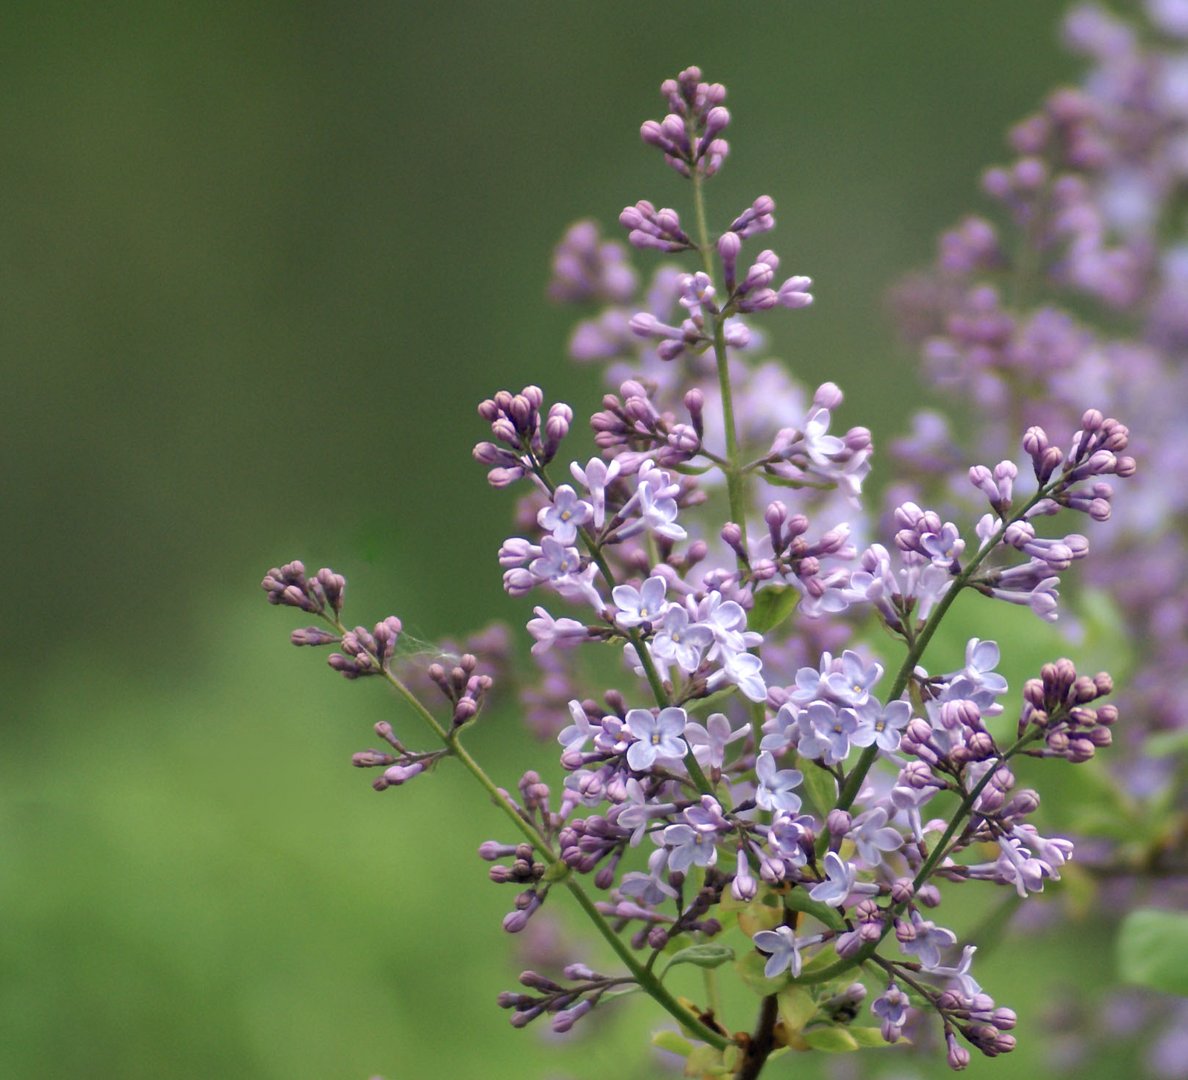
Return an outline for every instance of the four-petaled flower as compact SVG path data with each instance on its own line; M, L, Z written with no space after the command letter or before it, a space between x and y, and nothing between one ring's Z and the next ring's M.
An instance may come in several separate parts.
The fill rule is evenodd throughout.
M763 750L759 755L756 765L756 775L759 781L755 797L758 807L767 810L781 810L794 815L800 808L801 798L792 791L803 782L803 774L798 770L778 770L774 755Z
M789 926L780 926L772 930L765 930L755 933L752 940L757 949L769 955L764 970L764 976L770 979L776 977L786 970L790 970L792 977L797 978L801 974L802 962L800 948L803 943Z
M684 709L676 707L667 707L655 715L646 709L635 709L628 711L625 720L626 729L637 739L628 748L626 756L628 765L636 772L648 771L657 759L680 759L689 751L683 736L688 718Z
M853 864L843 860L836 852L826 852L824 863L827 876L826 880L814 886L809 893L811 899L835 907L843 907L846 899L854 890L856 879L856 869Z
M622 627L631 628L656 621L662 616L665 606L666 580L659 576L653 576L646 579L639 589L629 585L616 586L612 591L612 597L616 606L615 620Z
M538 522L541 528L551 533L554 539L562 545L572 545L577 538L579 528L591 520L593 513L591 504L578 498L573 488L568 485L560 485L554 491L552 504L541 509L538 514Z

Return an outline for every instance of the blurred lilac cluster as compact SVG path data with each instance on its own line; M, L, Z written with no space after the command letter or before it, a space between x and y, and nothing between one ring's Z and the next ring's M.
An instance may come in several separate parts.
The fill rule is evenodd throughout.
M496 392L478 408L491 436L473 449L494 487L521 490L516 529L498 551L506 593L538 599L527 629L542 679L526 693L531 722L561 744L559 785L526 771L513 792L498 788L462 744L495 681L470 654L429 668L428 679L446 703L444 720L409 687L395 617L351 630L341 617L345 583L328 569L310 577L298 561L268 572L268 600L316 615L325 624L296 632L296 645L337 646L329 665L350 679L386 679L439 740L431 752L411 750L386 723L376 729L390 749L360 752L354 764L380 770L376 788L398 786L453 758L485 787L517 835L481 845L491 880L516 889L503 929L523 932L557 890L569 891L625 969L611 976L572 962L555 978L530 969L499 1001L519 1027L547 1014L558 1033L621 993L642 988L682 1025L690 1068L748 1080L782 1049L894 1044L917 1011L938 1016L950 1066L964 1068L972 1047L991 1057L1013 1049L1015 1016L982 989L971 970L976 949L935 919L947 886L981 880L1029 897L1060 877L1074 844L1041 833L1032 821L1040 795L1017 784L1013 761L1022 756L1081 764L1111 743L1116 717L1109 675L1083 676L1067 658L1046 664L1023 689L1017 724L996 723L1008 691L994 641L970 639L960 669L930 675L922 660L954 599L967 589L1054 620L1064 573L1090 549L1084 534L1051 527L1051 517L1097 523L1110 518L1115 481L1135 474L1127 427L1090 406L1018 427L1018 455L1003 448L959 473L978 509L959 516L908 498L896 505L887 544L876 541L860 500L874 450L866 427L832 433L843 394L829 381L807 394L778 365L749 362L756 315L811 304L810 278L781 275L774 250L743 251L775 226L775 201L760 195L711 239L703 187L727 159L725 89L690 67L660 87L669 113L642 126L641 137L692 185L693 224L641 200L619 218L634 248L693 259L693 269L658 269L640 305L626 250L585 221L570 230L555 253L553 298L608 306L577 328L570 347L578 359L606 361L613 387L590 418L595 454L568 455L575 412L534 386ZM733 973L758 995L753 1031L731 1031L712 1003L677 999L664 978L683 963ZM880 629L889 657L855 643L851 627L863 620ZM878 993L860 1022L864 971Z
M1134 445L1147 467L1120 502L1122 510L1087 569L1087 580L1108 594L1126 626L1137 669L1128 679L1123 701L1134 748L1145 731L1188 728L1188 552L1181 538L1188 519L1188 484L1172 479L1188 472L1188 442L1183 433L1188 403L1188 242L1184 227L1188 177L1188 4L1181 0L1149 0L1125 20L1094 3L1076 5L1063 23L1066 45L1087 58L1089 67L1080 85L1058 89L1008 134L1013 161L985 171L981 186L997 208L992 218L969 216L941 236L934 268L904 281L891 300L904 334L920 347L929 381L963 401L976 403L957 430L933 411L916 416L912 433L892 446L893 455L916 472L915 491L944 500L947 464L967 453L1006 455L1020 425L1068 426L1089 404L1126 414L1134 429Z

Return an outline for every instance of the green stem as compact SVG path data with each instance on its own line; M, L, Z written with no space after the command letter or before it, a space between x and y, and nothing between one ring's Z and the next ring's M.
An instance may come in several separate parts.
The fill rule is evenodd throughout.
M748 494L747 469L742 463L734 411L723 315L716 315L712 317L713 331L713 344L721 401L726 454L722 467L726 480L731 519L740 529L742 550L749 550L747 523ZM713 280L713 262L707 224L702 174L694 168L692 178L698 244L706 276ZM750 703L751 725L754 750L758 755L764 719L764 707L761 703ZM740 558L740 570L746 570Z

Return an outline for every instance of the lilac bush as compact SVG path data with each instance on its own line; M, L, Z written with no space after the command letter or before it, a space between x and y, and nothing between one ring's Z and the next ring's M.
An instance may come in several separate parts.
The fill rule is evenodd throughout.
M1059 88L1008 133L1012 161L986 170L981 182L995 213L969 216L941 236L934 267L903 282L891 302L906 337L919 347L930 385L986 404L969 415L960 435L935 411L916 415L911 435L891 447L919 491L948 506L956 502L943 474L956 453L1005 454L1019 425L1069 426L1080 415L1087 392L1101 408L1122 411L1135 420L1137 446L1149 466L1125 496L1124 512L1087 568L1088 580L1106 590L1127 624L1138 666L1124 697L1134 745L1150 731L1188 730L1188 555L1181 540L1188 517L1188 484L1166 481L1188 467L1188 442L1181 436L1188 397L1188 247L1183 236L1183 200L1188 188L1188 5L1181 0L1149 0L1126 21L1095 2L1074 6L1063 23L1066 44L1091 62L1080 86Z
M464 745L500 672L471 653L418 670L400 656L401 620L391 615L369 628L344 619L345 579L328 568L311 574L297 561L270 570L262 583L272 603L298 608L318 622L292 633L296 645L333 648L328 664L347 678L386 681L434 741L417 750L387 722L375 728L384 746L355 755L384 791L453 761L469 772L502 812L505 834L480 846L492 882L515 886L503 929L521 934L556 893L567 893L615 957L609 974L573 958L557 979L530 969L498 1000L518 1028L545 1017L557 1033L627 993L643 991L679 1025L657 1044L686 1058L686 1075L754 1077L788 1049L853 1050L897 1043L913 1015L934 1015L952 1068L1013 1050L1015 1018L974 977L976 947L942 924L948 889L978 880L1024 898L1041 892L1075 854L1070 839L1043 835L1031 821L1040 795L1016 783L1017 758L1049 759L1055 768L1086 762L1111 743L1117 715L1108 674L1085 675L1066 657L1044 663L1013 699L993 640L970 639L961 668L935 674L925 668L929 645L962 592L1026 607L1044 621L1058 617L1063 576L1090 551L1083 533L1110 518L1115 482L1136 472L1126 427L1087 401L1043 424L1029 421L991 455L959 468L977 509L963 516L908 498L895 505L883 540L861 501L874 453L868 429L836 430L843 392L829 381L807 394L779 365L752 361L760 319L811 305L811 278L781 271L778 254L759 245L775 225L775 201L762 195L711 233L704 189L728 158L726 90L691 67L661 85L666 115L642 124L641 138L690 184L686 214L642 200L619 215L630 246L688 261L659 267L641 296L626 250L587 221L571 228L556 251L552 298L603 307L578 325L569 346L575 359L605 363L611 389L590 418L594 447L573 448L574 410L533 386L496 392L477 409L491 436L473 449L492 486L520 490L516 531L497 553L507 594L538 600L526 628L540 677L524 689L525 719L561 745L559 781L526 772L512 791L499 787ZM575 660L583 653L622 660L622 675L613 689L581 680ZM754 1016L726 1016L718 1003L719 980L736 979L755 994ZM677 995L668 974L689 964L707 973L702 1001Z
M1074 418L1089 387L1099 405L1136 418L1135 446L1149 466L1124 495L1120 517L1087 567L1086 581L1117 652L1130 669L1119 703L1130 721L1114 759L1113 783L1099 783L1090 869L1101 886L1099 911L1126 918L1119 936L1118 963L1126 980L1182 995L1188 987L1151 976L1154 952L1184 960L1166 929L1178 924L1163 916L1164 932L1143 947L1135 931L1160 913L1131 910L1141 903L1182 911L1188 898L1187 809L1183 797L1188 728L1188 487L1176 480L1188 462L1183 426L1188 407L1188 252L1184 237L1184 197L1188 189L1188 5L1182 0L1146 0L1121 16L1098 3L1077 4L1063 22L1064 43L1088 61L1079 85L1058 89L1008 133L1012 161L985 171L981 184L992 205L988 215L969 216L941 236L934 267L905 281L893 294L893 308L908 339L919 348L931 384L956 397L972 395L994 407L976 410L957 431L934 411L916 414L911 435L891 445L911 496L955 509L965 498L947 483L942 464L969 449L987 455L1010 441L1012 423L1062 424ZM1148 1021L1140 1034L1152 1071L1163 1078L1187 1075L1161 1048L1174 1044L1184 1020L1177 1004L1125 992L1125 1010L1133 1014L1141 1000ZM1108 1000L1066 1006L1050 1026L1067 1029L1070 1014L1114 1006ZM1114 1040L1089 1023L1080 1031L1081 1054ZM1086 619L1093 619L1093 604L1082 603Z

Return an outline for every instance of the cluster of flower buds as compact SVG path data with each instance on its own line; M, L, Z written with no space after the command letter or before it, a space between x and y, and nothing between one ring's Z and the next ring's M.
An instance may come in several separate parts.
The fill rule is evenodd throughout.
M523 1027L543 1015L551 1015L551 1030L559 1034L569 1031L575 1022L594 1008L605 993L630 981L601 975L583 964L577 963L565 966L563 977L571 982L566 986L532 970L526 970L518 977L521 985L537 993L529 994L513 991L501 993L498 998L500 1008L515 1009L511 1022L514 1027Z
M361 626L345 632L339 640L344 653L333 653L328 658L329 665L348 679L379 674L389 668L402 627L400 620L394 616L389 616L369 631Z
M260 583L268 596L268 601L275 605L292 606L316 615L325 615L331 612L341 614L345 590L345 579L328 568L321 568L313 578L307 578L304 565L301 561L295 560L279 568L271 568ZM295 642L295 644L313 644L313 641Z
M741 250L741 235L729 230L719 238L717 249L722 264L728 299L724 307L727 313L741 312L746 313L767 310L778 305L791 309L806 307L812 303L811 278L801 275L787 278L777 289L771 287L779 267L779 258L773 250L761 251L741 280L737 280L737 260Z
M628 241L637 248L655 250L671 254L694 248L695 244L681 227L679 216L676 211L669 208L656 209L650 201L642 200L633 206L625 208L621 213L619 219L621 225L628 230Z
M671 468L689 461L702 451L704 396L699 390L691 390L685 395L684 402L690 422L678 421L672 413L659 411L652 402L647 388L635 379L622 383L618 396L609 394L603 397L603 408L590 418L596 445L605 452L614 453L609 465L627 474L635 473L644 460L652 459L663 468Z
M661 87L670 111L662 121L645 121L640 130L643 141L662 150L669 165L682 175L688 177L695 171L707 177L717 172L729 151L727 141L719 137L730 121L730 113L722 105L726 95L725 86L701 82L701 70L696 67L688 67L674 79L666 80Z
M380 722L375 725L375 733L388 744L396 753L372 749L357 752L352 758L352 764L359 768L383 768L383 773L371 783L375 790L380 791L403 784L426 771L448 753L445 749L423 753L410 750L399 739L388 722Z
M457 728L474 719L482 705L485 696L494 684L490 675L476 673L478 662L473 654L463 654L448 671L440 662L434 662L427 670L427 676L440 690L443 695L453 706L452 727Z
M488 480L493 487L504 487L535 471L552 460L569 429L573 414L568 406L559 403L551 406L546 417L542 417L543 394L538 387L528 386L516 395L503 390L479 405L479 415L491 425L492 433L503 447L491 442L481 442L474 447L473 455L477 461L489 467Z
M1019 736L1031 729L1042 732L1045 748L1035 752L1043 756L1059 756L1075 763L1090 760L1098 749L1112 744L1112 727L1118 715L1115 705L1107 704L1090 707L1096 700L1113 693L1113 681L1107 673L1098 673L1095 677L1078 676L1073 662L1065 658L1043 666L1039 679L1031 679L1023 686L1024 705L1019 722Z

